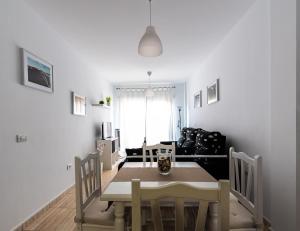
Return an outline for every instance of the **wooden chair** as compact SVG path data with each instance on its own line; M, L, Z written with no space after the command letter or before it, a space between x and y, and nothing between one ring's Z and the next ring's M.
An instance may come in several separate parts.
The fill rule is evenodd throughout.
M147 152L149 153L150 161L151 165L154 161L154 159L153 152L155 152L165 150L166 152L171 153L172 162L173 161L175 161L175 154L176 156L175 149L175 144L173 141L171 145L158 144L149 146L146 146L145 142L143 145L143 163L145 164L147 160Z
M85 158L81 160L79 157L75 157L75 178L76 200L76 215L74 220L77 224L77 229L86 231L107 230L114 230L114 211L112 207L105 211L107 207L107 202L100 201L99 197L101 193L101 171L100 156L98 152L96 153L90 154Z
M141 201L143 200L150 201L151 206L153 226L155 231L163 231L163 226L161 217L160 204L159 200L165 198L175 198L175 230L180 231L184 230L184 199L193 199L199 201L199 206L195 230L200 231L205 230L205 226L209 202L219 202L219 230L225 231L229 231L229 181L219 181L219 187L214 189L212 188L197 188L184 183L172 183L162 186L154 188L143 188L140 184L140 180L136 179L132 179L132 231L141 231Z
M254 228L257 230L262 230L263 226L263 198L262 191L262 158L257 155L253 158L242 152L236 152L232 146L229 151L230 157L230 183L231 187L230 208L230 229L247 229Z

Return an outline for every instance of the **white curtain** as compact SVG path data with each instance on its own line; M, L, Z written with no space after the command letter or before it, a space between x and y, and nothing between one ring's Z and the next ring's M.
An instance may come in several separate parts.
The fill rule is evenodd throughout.
M119 97L120 101L119 103L120 111L119 115L120 127L120 135L121 147L124 151L125 148L137 148L142 146L144 140L145 134L145 121L146 107L144 91L120 90Z
M157 144L161 141L173 140L173 92L171 88L157 88L153 97L146 98L145 95L144 90L131 90L122 89L118 90L119 100L119 121L121 140L121 149L130 148L141 148L146 134L147 145Z
M147 108L146 117L146 131L147 145L151 145L159 143L161 141L168 141L173 139L173 115L172 111L173 107L173 102L172 104L173 98L172 89L168 88L159 88L155 93L153 97L147 98L146 103Z

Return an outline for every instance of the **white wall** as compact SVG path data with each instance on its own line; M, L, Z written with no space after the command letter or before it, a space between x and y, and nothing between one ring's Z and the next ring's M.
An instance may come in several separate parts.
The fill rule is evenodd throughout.
M280 1L282 0L272 0L271 4L271 90L271 131L270 135L271 141L271 157L270 162L271 166L270 179L272 191L270 195L271 207L271 211L270 216L272 220L275 230L296 230L296 0Z
M296 150L295 131L296 123L295 115L296 95L295 40L295 0L282 1L276 0L257 0L243 18L239 21L206 61L200 66L199 71L190 80L188 84L189 110L189 122L191 126L200 127L209 130L219 130L227 136L228 142L235 146L237 150L245 151L252 155L259 154L263 156L264 204L264 215L271 220L274 230L296 230L295 206L296 194L296 184L295 180L296 174ZM213 82L216 78L220 78L220 102L210 105L206 105L206 86ZM203 108L197 109L192 108L193 94L201 88L203 92Z
M74 167L67 173L66 168L67 163L73 163L74 155L80 155L95 150L94 127L98 121L110 119L110 112L90 106L91 101L97 100L103 95L112 95L111 85L100 76L96 70L83 61L79 57L58 34L54 31L33 11L21 0L0 1L0 74L1 78L0 91L1 106L0 121L0 208L0 230L9 230L16 226L74 183L73 173ZM23 47L39 56L54 65L54 94L49 94L21 85L21 60L19 47ZM71 114L71 90L88 97L87 117L79 117ZM15 143L16 134L28 135L27 143Z
M297 5L297 23L296 21L297 39L297 82L296 86L298 90L297 91L297 97L296 95L297 101L297 111L296 115L297 125L297 132L296 136L297 140L297 178L296 176L297 182L297 217L300 217L300 89L300 39L300 3L298 0ZM297 227L300 227L300 219L297 219Z

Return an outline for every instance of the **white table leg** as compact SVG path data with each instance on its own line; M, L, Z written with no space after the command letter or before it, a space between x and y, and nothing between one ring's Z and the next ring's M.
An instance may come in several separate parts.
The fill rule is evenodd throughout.
M209 216L207 227L208 225L208 230L211 231L217 231L219 230L218 226L219 228L219 221L218 217L219 205L218 203L210 203L209 206L209 212L208 216Z
M124 231L124 203L122 202L115 202L115 230L118 231Z

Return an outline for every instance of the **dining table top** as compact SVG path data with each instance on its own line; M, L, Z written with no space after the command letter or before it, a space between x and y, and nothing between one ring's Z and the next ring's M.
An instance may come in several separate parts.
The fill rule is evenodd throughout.
M157 162L125 162L123 166L123 168L141 168L150 167L157 168ZM194 162L172 162L172 167L177 167L181 168L186 167L198 168L200 167L198 163Z
M172 163L172 168L170 176L166 176L166 178L162 178L165 176L160 176L157 169L157 163L150 164L150 162L146 163L140 162L126 162L124 165L116 175L115 177L108 185L102 193L100 199L104 201L117 201L130 202L132 197L131 196L131 179L141 179L141 187L157 187L165 185L174 182L184 182L184 183L195 187L204 188L215 189L219 187L218 183L207 171L200 167L197 163L193 162L178 162Z

